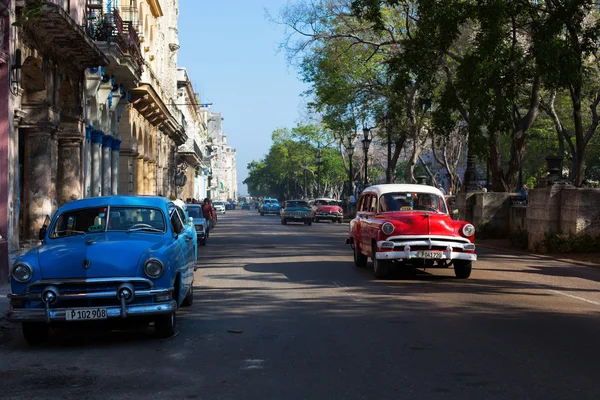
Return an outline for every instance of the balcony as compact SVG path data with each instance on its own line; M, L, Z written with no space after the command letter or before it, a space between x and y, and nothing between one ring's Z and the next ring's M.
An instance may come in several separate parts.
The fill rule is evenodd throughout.
M88 3L88 7L86 11L87 29L88 34L111 60L111 67L114 67L113 75L122 81L127 81L133 78L137 82L142 74L144 63L140 47L140 41L134 23L135 22L123 20L118 10L114 9L109 13L104 13L101 7L97 8L95 3Z
M48 1L41 6L40 15L28 18L23 27L25 39L43 52L50 52L59 59L68 60L68 66L81 70L91 67L104 66L109 63L107 58L86 33L83 27L79 26L64 9L61 5ZM25 3L17 5L22 7Z
M199 146L195 140L189 138L187 142L183 145L179 147L178 152L181 157L190 165L195 167L202 163L205 159Z

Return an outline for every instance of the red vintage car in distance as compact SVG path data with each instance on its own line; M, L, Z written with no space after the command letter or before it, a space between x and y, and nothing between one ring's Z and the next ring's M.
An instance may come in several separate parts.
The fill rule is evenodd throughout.
M341 223L343 222L343 209L339 205L339 203L336 199L322 198L315 199L313 208L314 210L314 221L317 222L324 220Z
M366 188L360 196L357 208L357 216L350 223L349 238L345 241L354 249L354 264L359 267L366 267L369 256L373 261L373 267L376 278L385 278L392 267L409 268L447 268L453 265L456 277L464 279L470 277L473 261L477 260L474 241L475 228L469 222L454 220L449 212L443 193L435 187L417 184L382 184Z

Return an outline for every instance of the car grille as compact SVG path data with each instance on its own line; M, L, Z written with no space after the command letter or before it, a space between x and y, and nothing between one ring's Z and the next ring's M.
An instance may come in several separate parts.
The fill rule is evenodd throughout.
M93 279L85 280L69 279L45 280L39 281L31 285L28 289L28 293L40 293L48 286L54 286L58 288L60 294L88 293L112 291L116 291L119 286L123 283L129 282L133 284L135 290L147 290L152 288L153 286L151 282L145 279L136 279L130 280L123 278L122 280L116 279L109 279L105 280L101 279Z
M301 217L308 217L308 213L307 212L299 211L293 211L285 214L288 216Z

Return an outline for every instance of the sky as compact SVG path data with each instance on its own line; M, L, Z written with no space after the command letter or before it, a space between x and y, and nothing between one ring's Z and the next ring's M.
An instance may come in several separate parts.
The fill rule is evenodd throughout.
M266 9L272 16L277 16L281 7L286 4L288 0L229 0L225 1L179 0L179 42L178 65L186 68L196 92L200 94L202 103L212 103L211 112L222 112L224 129L228 144L236 149L238 191L240 195L248 194L247 189L242 183L248 174L247 164L253 160L261 159L268 151L271 145L271 133L278 127L292 127L296 125L303 111L304 100L299 95L308 88L300 79L295 68L287 64L284 53L277 52L279 42L283 39L283 28L266 19Z

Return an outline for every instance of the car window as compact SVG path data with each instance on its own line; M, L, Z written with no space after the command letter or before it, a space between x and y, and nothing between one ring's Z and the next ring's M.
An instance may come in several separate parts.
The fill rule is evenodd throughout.
M369 209L368 211L371 212L376 212L377 208L377 196L373 195L371 197Z
M309 206L307 202L303 201L288 201L285 203L285 207L287 208L292 207L301 207L308 208Z
M187 218L184 211L179 207L175 207L176 210L179 215L180 219L183 222L184 226L187 222Z
M174 233L178 234L182 232L184 228L183 222L182 222L180 217L175 207L171 207L169 210L170 218L170 222Z
M108 231L126 231L135 226L148 225L156 230L164 232L166 231L166 223L162 210L152 208L130 207L110 207L110 214L108 224Z
M387 193L381 196L380 212L413 211L430 211L434 212L447 213L446 206L442 196L432 193L397 192L393 193Z
M199 219L204 218L203 215L201 207L197 206L188 206L188 212L189 216L195 219Z
M102 207L93 207L67 211L60 214L50 230L49 238L53 238L97 232L102 232L106 230L106 226L108 207L104 206Z

